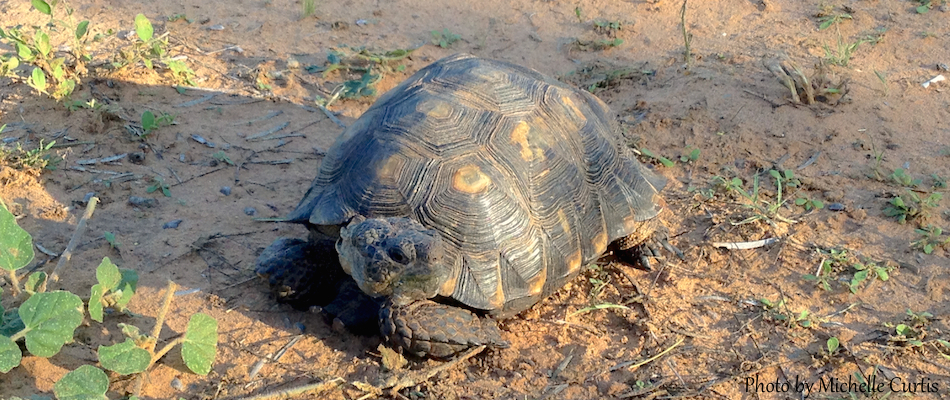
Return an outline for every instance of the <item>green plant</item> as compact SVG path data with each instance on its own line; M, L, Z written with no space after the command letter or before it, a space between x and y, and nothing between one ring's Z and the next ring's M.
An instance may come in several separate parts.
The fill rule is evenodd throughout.
M689 153L684 155L680 156L680 161L684 163L687 163L694 162L698 160L701 152L701 150L697 148L693 148Z
M817 210L824 208L824 204L822 201L814 199L804 197L800 197L795 200L795 204L799 206L804 207L806 211L810 211L814 209Z
M16 54L4 59L0 63L0 73L5 76L15 75L15 70L21 62L33 65L32 73L25 79L26 83L40 93L48 94L55 99L59 100L70 96L86 71L86 63L91 59L85 51L88 38L89 20L84 20L76 24L72 17L73 9L69 7L65 1L53 1L52 5L44 0L31 0L33 8L41 13L49 16L49 22L43 25L33 27L33 35L26 34L20 24L5 31L0 28L0 42L5 42L15 48ZM67 31L71 42L67 44L68 50L60 51L61 46L55 45L51 42L51 33ZM53 13L61 8L66 18L61 20ZM67 56L56 56L63 52Z
M173 79L179 84L194 85L193 78L195 74L185 62L169 56L168 51L168 32L158 36L154 36L154 29L149 19L143 14L137 14L134 23L137 39L129 49L121 49L112 63L113 68L122 68L136 65L141 62L147 69L153 69L156 61L165 65L171 73Z
M235 163L228 157L224 151L220 150L211 155L216 160L220 162L224 162L230 165L235 165Z
M121 244L117 240L114 233L108 231L104 231L103 235L106 240L109 244L112 249L118 249Z
M776 322L789 328L801 327L809 329L812 325L812 318L808 310L803 310L799 312L792 312L787 306L784 299L774 302L762 297L759 301L765 314L764 315L765 320Z
M143 136L147 136L160 127L167 126L174 124L175 116L161 111L160 116L156 116L151 110L147 110L142 113L141 120L142 128L144 132Z
M786 170L782 172L775 170L770 170L768 174L775 179L776 187L775 198L769 202L760 192L759 178L757 174L753 178L753 187L751 192L748 192L741 187L734 188L741 197L747 200L747 204L742 205L754 213L752 216L732 224L737 225L750 223L761 220L765 221L770 225L774 225L776 221L787 223L795 223L798 222L787 218L779 214L779 210L784 206L785 202L783 198L784 194L784 187L793 186L799 186L800 182L794 176L791 170Z
M946 189L948 188L947 181L946 179L940 176L935 173L931 173L931 177L933 181L932 188L937 189Z
M911 243L912 247L921 251L927 254L932 254L935 249L940 248L946 248L950 243L950 236L944 237L942 228L932 225L927 225L924 229L918 228L914 230L921 238Z
M830 26L839 24L845 20L849 20L853 19L852 15L847 13L827 14L819 13L818 19L819 23L819 30L823 30L829 28Z
M384 73L397 72L403 71L406 67L400 62L410 55L416 49L399 49L387 51L373 51L360 47L333 48L329 51L326 64L322 66L309 66L305 67L306 72L315 73L320 72L325 79L334 71L351 76L356 74L357 78L344 81L329 100L322 100L320 104L327 108L337 97L350 98L376 95L375 84L381 80Z
M665 157L656 155L651 151L642 147L639 151L645 156L656 160L666 167L673 167L676 163Z
M0 373L7 373L20 364L22 355L18 342L23 341L28 352L36 357L52 357L71 341L85 314L83 301L75 293L59 290L46 292L46 275L43 271L31 274L21 287L16 271L28 265L34 257L32 237L16 224L15 218L0 201L0 269L4 270L15 300L28 296L19 306L8 310L0 309ZM180 344L182 358L189 369L198 374L208 374L215 357L217 340L217 322L207 314L197 313L191 316L185 335L165 344L159 351L155 349L176 285L170 281L151 335L141 335L134 326L119 324L127 338L123 343L99 347L97 352L99 365L120 375L137 374L137 383L134 395L138 395L145 380L143 373L170 350ZM91 319L101 323L104 319L104 308L108 307L122 312L135 293L138 277L136 271L120 269L105 257L96 269L97 284L92 287L87 307ZM64 376L53 385L54 394L59 399L82 399L104 398L110 381L104 371L92 365L83 365Z
M301 5L302 3L302 13L304 19L314 14L316 10L315 0L302 0Z
M817 286L826 291L831 291L831 282L835 280L834 272L840 269L849 262L849 255L846 249L833 249L818 249L818 254L823 257L819 265L818 271L814 275L810 274L803 275L802 278L808 281L814 282Z
M461 39L461 36L452 32L445 27L441 32L437 30L431 31L432 41L431 39L432 44L437 45L442 48L447 48L457 41Z
M916 179L912 177L902 168L896 168L890 177L894 182L905 187L917 187L922 183L922 179Z
M909 219L925 220L929 218L933 209L937 208L942 198L942 194L937 192L931 193L927 198L922 198L914 191L906 190L906 200L904 195L899 195L890 200L883 210L885 216L896 218L899 223L903 224Z
M876 262L867 261L864 263L854 262L851 266L855 271L853 276L849 284L849 290L853 293L857 293L863 283L867 281L872 281L876 278L882 280L880 281L885 282L889 279L889 275L893 268L888 266L879 266Z
M861 44L866 42L863 40L859 40L852 43L845 42L840 35L837 39L837 43L834 49L826 44L823 46L825 53L824 61L831 65L836 65L844 67L847 67L855 52Z
M10 166L17 169L26 169L55 170L62 159L51 152L56 142L52 141L44 144L42 138L37 147L30 150L24 150L19 141L13 149L8 149L0 144L0 163ZM4 124L0 129L1 132L5 126Z
M682 33L684 42L684 60L686 64L687 68L689 68L692 59L691 52L691 46L692 34L688 32L686 22L686 18L687 4L688 0L684 0L683 3L680 14L681 24Z
M883 89L884 97L887 97L889 90L889 85L887 79L887 77L885 73L880 71L875 70L873 71L877 79L881 82Z
M593 23L595 31L602 34L611 35L615 35L616 31L620 31L622 29L623 23L619 21L595 20Z
M171 197L171 195L169 187L161 177L155 176L152 185L148 186L146 190L147 193L152 193L160 189L165 197Z
M918 0L916 1L920 4L915 9L918 14L923 14L929 12L929 11L933 6L932 0Z

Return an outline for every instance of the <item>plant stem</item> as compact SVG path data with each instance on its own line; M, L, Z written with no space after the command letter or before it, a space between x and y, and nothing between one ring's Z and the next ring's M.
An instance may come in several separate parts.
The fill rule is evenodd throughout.
M683 5L681 11L681 23L684 42L685 47L684 52L684 56L687 68L688 69L690 65L691 59L691 51L690 47L691 41L691 35L688 33L685 18L687 7L688 0L684 0Z
M160 359L175 346L184 342L185 340L185 336L181 336L168 343L161 349L157 352L155 352L149 364L149 367Z
M60 273L71 258L73 251L77 245L86 228L87 222L91 218L99 200L97 197L92 197L88 203L83 216L78 223L76 229L71 238L67 246L49 277L44 283L40 285L38 292L45 292L47 287L47 283L58 283Z
M151 335L152 339L153 339L146 350L151 354L155 354L154 350L160 335L164 322L164 320L170 307L171 302L177 285L172 281L168 279L168 284L163 302L156 319L156 323Z
M11 292L14 297L18 297L21 291L19 287L19 281L16 274L16 270L10 270L7 277L11 285Z

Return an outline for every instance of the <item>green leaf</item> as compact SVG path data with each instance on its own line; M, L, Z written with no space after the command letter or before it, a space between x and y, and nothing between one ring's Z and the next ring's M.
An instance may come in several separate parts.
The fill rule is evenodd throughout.
M820 24L819 29L822 30L827 29L834 21L834 19L833 18L829 18Z
M183 359L187 367L196 374L205 375L209 373L216 354L217 336L217 321L212 317L203 313L196 313L190 319L182 346L181 353Z
M0 318L0 335L10 337L21 331L25 328L16 308L6 311Z
M876 270L878 277L881 281L886 281L889 279L889 275L887 269L885 268L878 268Z
M861 270L856 272L851 281L850 286L850 291L853 293L857 293L859 285L867 279L868 271L866 270Z
M801 206L805 204L808 200L805 198L798 198L794 201L796 205Z
M105 372L98 368L91 365L83 365L75 370L68 373L55 383L53 389L55 395L58 400L88 400L99 399L106 400L108 399L105 395L108 389L109 380Z
M112 263L109 257L104 257L96 270L96 277L98 282L107 291L114 290L120 282L122 277L118 267Z
M147 42L152 39L153 35L153 28L150 22L147 17L142 14L138 14L135 18L135 29L138 36L143 42Z
M824 204L822 201L818 200L814 200L813 199L812 204L816 209L820 209L824 208Z
M24 61L28 61L32 59L33 55L31 49L27 46L21 43L17 42L16 45L18 57L24 60Z
M0 200L0 269L10 271L14 271L24 267L32 261L35 255L32 244L32 238L30 234L18 226L15 218L8 210L4 204Z
M30 84L36 89L41 92L45 92L47 86L45 73L39 68L35 67L32 72Z
M141 120L142 126L145 131L150 131L157 128L154 115L151 111L147 110L143 112Z
M828 339L826 344L828 349L829 353L833 354L838 348L840 343L839 344L839 339L835 337L832 337Z
M105 290L101 284L94 284L91 289L91 294L88 303L88 311L91 318L99 323L103 322L103 302L102 298L105 292Z
M8 337L4 336L0 336L0 373L6 373L19 365L22 357L22 353L18 345Z
M137 288L137 283L139 278L136 271L127 269L120 269L120 271L122 278L120 282L114 290L117 293L121 293L119 297L116 301L114 307L120 311L123 311L135 293Z
M37 50L45 57L49 55L52 49L49 36L44 32L38 31L34 39Z
M926 5L922 5L917 7L916 8L917 13L922 14L926 13L929 11L929 7Z
M24 290L31 295L35 294L39 290L37 290L42 284L46 282L47 278L47 274L42 271L37 271L39 272L31 273L24 285Z
M83 318L83 304L80 298L74 294L63 291L56 291L44 293L36 293L24 302L19 308L18 313L24 324L27 331L26 336L26 346L32 355L42 357L50 357L56 354L66 342L72 341L75 329L79 326Z
M801 277L805 280L812 281L817 281L818 279L818 277L814 275L809 274L805 274Z
M99 362L103 368L113 371L121 375L128 375L145 371L151 361L151 357L148 351L137 346L132 339L127 338L125 342L109 346L100 346L98 349Z
M83 36L85 36L88 31L89 20L85 20L81 22L80 22L77 27L75 32L76 38L77 40L81 40Z
M42 0L31 0L31 2L34 8L35 8L42 13L50 16L52 11L50 6L46 1Z

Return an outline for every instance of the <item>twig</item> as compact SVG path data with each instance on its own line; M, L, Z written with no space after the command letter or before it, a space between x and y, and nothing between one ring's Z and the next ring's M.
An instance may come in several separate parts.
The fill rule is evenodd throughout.
M147 371L160 357L156 357L155 349L160 334L177 285L172 281L168 279L168 284L163 302L156 319L151 336L145 348L152 357L146 371L141 373L137 376L135 386L133 392L134 396L139 396L144 385L145 378ZM161 352L162 357L180 339L182 342L185 338L182 336L164 347Z
M778 241L778 238L768 238L760 240L747 242L714 242L711 244L715 247L737 250L753 249L763 247L774 243Z
M226 168L230 166L228 165L225 166L216 168L207 172L200 174L184 180L179 183L176 183L169 186L170 187L174 187L188 182L195 179L208 175Z
M325 114L328 118L339 126L343 128L344 128L348 127L329 110L324 106L319 104L316 105L325 113ZM328 104L329 106L329 101Z
M338 386L344 382L343 378L338 377L328 381L304 385L289 389L268 392L255 396L242 398L238 400L263 400L276 399L295 398L307 392L314 391L320 392Z
M85 210L84 214L78 223L76 228L66 248L60 257L54 269L47 280L40 286L39 291L46 292L47 283L51 282L54 284L58 283L60 273L71 258L73 251L78 244L81 237L85 231L87 222L92 216L97 204L99 201L99 197L92 197L89 201Z
M634 361L629 361L618 364L610 369L610 371L615 371L620 369L629 367L635 369L647 364L670 352L681 344L682 344L685 338L681 337L674 344L655 355L651 357L644 360L638 362Z
M686 13L688 0L684 0L683 3L680 15L685 48L684 51L684 56L687 69L689 68L691 60L691 51L690 47L692 35L688 33L686 23L685 17Z
M426 381L434 376L451 368L469 359L485 350L486 346L482 345L470 350L458 358L450 362L447 362L428 370L405 375L389 388L389 395L397 395L400 390L417 385Z

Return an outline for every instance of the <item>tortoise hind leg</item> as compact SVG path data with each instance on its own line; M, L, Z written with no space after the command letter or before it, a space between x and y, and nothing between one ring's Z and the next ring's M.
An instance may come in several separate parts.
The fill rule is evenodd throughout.
M681 259L685 258L683 252L669 243L669 229L660 222L658 218L643 222L645 225L629 236L614 241L615 253L621 261L637 267L646 271L652 270L650 258L663 258L661 248Z
M398 306L388 300L380 309L380 328L382 336L394 346L418 357L429 357L442 359L449 358L476 346L485 345L497 348L507 348L510 344L502 339L497 324L494 320L479 317L474 313L466 309L427 300L413 302L404 306Z

